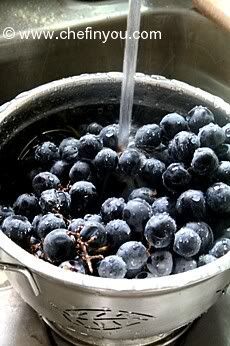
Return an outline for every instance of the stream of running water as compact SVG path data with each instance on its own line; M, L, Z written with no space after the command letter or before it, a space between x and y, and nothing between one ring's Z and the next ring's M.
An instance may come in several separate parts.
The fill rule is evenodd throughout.
M139 39L134 38L134 34L140 30L141 8L141 0L129 0L129 11L127 21L127 33L125 45L125 50L123 64L123 77L121 95L120 111L119 124L119 146L120 150L124 150L127 146L129 141L129 136L132 118L133 100L134 96L135 78L138 51Z

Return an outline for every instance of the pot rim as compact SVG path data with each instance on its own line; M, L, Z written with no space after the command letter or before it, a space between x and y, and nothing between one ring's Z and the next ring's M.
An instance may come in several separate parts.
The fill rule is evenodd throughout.
M92 289L106 291L112 294L121 292L125 293L132 292L132 294L149 293L153 294L170 290L176 290L186 286L190 286L209 279L230 269L230 252L222 257L211 263L188 272L157 278L149 278L144 280L136 279L112 279L96 277L73 272L69 272L37 258L20 247L12 241L0 230L0 247L3 251L32 272L51 280L58 281L63 284L77 286L82 289ZM18 95L15 99L0 107L0 124L10 114L15 111L19 112L27 102L35 102L48 92L54 92L65 87L71 87L84 84L107 82L121 83L123 74L119 72L111 72L109 73L83 74L83 75L66 78L48 83ZM136 82L148 84L180 92L190 96L195 96L200 95L202 100L212 104L214 108L220 109L230 117L230 105L218 97L180 81L174 80L169 80L161 76L148 76L137 72L136 77Z

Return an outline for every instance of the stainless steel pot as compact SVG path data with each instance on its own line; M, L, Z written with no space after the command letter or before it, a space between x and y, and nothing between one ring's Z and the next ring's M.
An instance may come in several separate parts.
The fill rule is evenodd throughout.
M142 280L116 280L106 279L68 272L37 259L22 249L0 232L0 241L1 253L0 257L1 269L5 270L10 281L25 301L39 313L72 339L95 345L146 345L151 342L159 340L175 330L188 324L209 309L224 292L230 281L230 253L210 264L192 271L167 277ZM82 75L53 82L42 86L20 95L15 99L0 109L0 153L14 136L42 118L51 116L55 113L75 110L73 116L77 117L81 108L87 105L89 109L93 106L101 112L110 104L110 109L119 104L120 90L122 73L107 73L103 74ZM155 122L155 116L160 110L185 112L195 105L199 104L206 105L217 114L222 123L230 118L230 106L221 99L203 91L178 81L165 79L159 76L147 76L138 73L136 79L135 105L137 109L135 113L139 120L145 118L146 114Z

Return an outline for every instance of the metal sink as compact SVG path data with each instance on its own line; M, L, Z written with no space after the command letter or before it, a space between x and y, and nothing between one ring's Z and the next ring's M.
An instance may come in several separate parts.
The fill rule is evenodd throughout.
M13 27L16 32L15 39L7 40L0 36L0 74L1 78L0 89L0 104L12 98L23 91L52 80L83 73L113 71L122 71L124 41L110 39L105 45L98 40L57 40L34 39L20 40L17 34L20 30L36 29L65 30L69 26L73 30L84 30L89 26L96 30L125 30L128 5L128 0L81 1L71 0L17 0L0 0L0 35L5 27ZM158 74L185 81L220 96L230 102L230 34L222 31L211 22L194 11L190 0L143 0L142 30L160 30L162 34L162 40L141 40L138 61L138 72L150 74Z

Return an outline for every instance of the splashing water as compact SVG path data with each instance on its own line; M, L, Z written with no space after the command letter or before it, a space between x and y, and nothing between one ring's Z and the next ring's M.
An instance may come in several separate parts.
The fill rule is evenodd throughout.
M127 147L129 140L129 136L131 123L133 103L135 80L135 76L137 60L138 48L139 42L137 38L134 38L134 33L140 31L141 5L141 0L129 0L129 10L127 22L127 34L126 38L124 58L123 65L123 77L121 95L120 111L119 126L119 147L122 151Z

